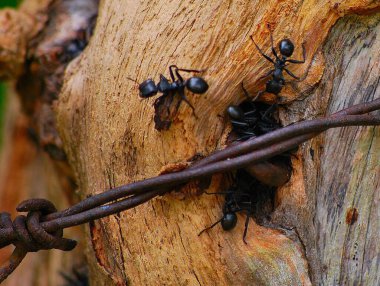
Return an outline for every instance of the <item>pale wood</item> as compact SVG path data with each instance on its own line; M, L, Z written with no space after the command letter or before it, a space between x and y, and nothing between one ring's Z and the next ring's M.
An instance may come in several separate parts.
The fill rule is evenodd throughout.
M380 233L379 222L379 194L380 188L379 151L379 127L374 128L348 128L333 130L304 145L301 160L293 161L299 166L288 187L283 188L280 193L275 219L276 223L296 227L305 247L313 279L316 284L327 285L379 285L378 257L380 252L377 242ZM370 17L358 16L347 17L339 21L331 32L323 51L326 56L326 69L320 85L307 100L301 103L294 103L284 115L284 119L288 122L332 113L347 106L379 98L379 52L380 13ZM350 224L346 216L354 207L358 212L358 220ZM298 192L296 192L294 183L298 185ZM299 204L300 197L304 203Z
M380 148L380 128L352 128L327 132L322 139L321 162L316 187L309 190L316 192L316 207L317 247L321 259L322 273L322 280L325 285L339 284L344 285L380 285L379 265L380 248L378 242L380 231L380 164L379 160ZM352 17L338 24L325 50L344 51L329 55L327 62L338 66L339 71L331 69L326 75L329 79L334 78L333 85L321 90L320 95L329 93L332 87L327 113L331 113L345 106L360 102L368 101L380 97L379 80L380 14L370 18ZM358 209L358 220L351 223L346 219L351 208Z
M204 3L200 1L141 1L102 1L96 30L88 48L68 69L65 84L56 109L61 133L71 164L74 168L82 196L100 192L107 188L156 175L172 164L185 162L198 152L204 155L224 146L228 128L224 113L226 107L243 99L240 83L243 79L252 95L263 89L265 80L257 81L271 66L259 54L249 38L250 34L265 51L269 52L269 33L265 23L271 23L276 41L289 36L296 45L295 58L301 58L301 43L305 42L308 62L291 70L301 75L307 72L308 76L298 87L298 93L287 87L282 95L289 101L302 93L311 92L320 80L325 85L332 79L322 78L323 72L336 63L326 61L321 47L333 25L341 17L349 13L372 13L379 9L379 3L372 1L208 1ZM197 233L220 217L222 200L211 196L197 195L189 188L182 197L167 195L130 211L94 223L90 229L89 259L94 284L122 284L128 280L137 285L307 285L321 281L331 282L335 271L341 271L334 263L325 279L321 271L328 257L320 257L321 249L332 255L329 245L314 239L320 231L320 226L308 227L313 217L313 211L306 213L316 198L327 204L330 200L310 191L324 189L314 178L315 174L324 174L315 163L309 163L316 171L300 166L303 157L300 153L292 180L278 195L277 221L298 230L287 233L251 224L246 246L241 239L244 226L242 216L233 232L227 233L217 228L198 238ZM179 115L169 130L160 133L154 130L152 100L143 101L139 99L136 87L127 77L136 78L140 81L166 72L171 63L186 68L207 68L204 76L211 86L206 95L188 95L196 109L197 119L186 105L181 106ZM298 110L305 111L302 118L309 118L315 115L312 101L298 105ZM215 177L211 190L219 188L221 178ZM328 177L319 176L320 181L328 186ZM319 218L323 218L324 212L315 210ZM321 170L328 169L328 163L323 163ZM293 118L284 116L284 123ZM319 141L313 141L318 151Z

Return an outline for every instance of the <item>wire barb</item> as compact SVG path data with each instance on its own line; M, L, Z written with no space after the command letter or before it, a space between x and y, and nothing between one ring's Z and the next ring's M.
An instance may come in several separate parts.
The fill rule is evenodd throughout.
M0 213L0 242L1 248L10 244L14 244L16 247L11 256L8 264L0 269L0 283L4 280L16 269L28 252L36 252L43 249L59 249L65 251L69 251L76 247L76 241L70 239L62 238L64 230L60 229L52 233L48 233L41 227L40 222L42 215L46 215L57 211L55 207L50 201L43 199L33 199L24 201L18 205L17 210L21 212L28 212L27 216L21 215L17 216L12 223L9 213ZM3 231L10 228L12 231L7 237Z

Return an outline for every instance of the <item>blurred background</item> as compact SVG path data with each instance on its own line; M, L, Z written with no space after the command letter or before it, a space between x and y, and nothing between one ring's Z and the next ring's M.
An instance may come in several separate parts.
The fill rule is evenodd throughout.
M49 155L41 148L35 128L32 123L34 116L26 115L25 106L21 105L19 97L16 91L16 85L20 90L20 82L10 81L0 81L0 212L10 212L13 219L17 214L16 207L21 201L31 198L46 198L50 200L61 210L73 203L74 192L70 193L63 189L58 163L51 159ZM77 270L85 267L83 245L83 227L79 227L65 230L65 236L78 240L79 244L73 252L65 252L54 250L35 253L29 253L19 267L2 285L69 285L68 280L77 278ZM0 9L9 8L17 8L21 1L15 0L0 0ZM13 245L0 250L0 263L4 264L12 253Z
M6 106L6 86L4 82L0 82L0 149L1 147L3 142L4 130L3 132L4 124L4 115ZM0 3L0 9L1 9L5 7L17 7L17 6L20 1L16 0L2 0Z

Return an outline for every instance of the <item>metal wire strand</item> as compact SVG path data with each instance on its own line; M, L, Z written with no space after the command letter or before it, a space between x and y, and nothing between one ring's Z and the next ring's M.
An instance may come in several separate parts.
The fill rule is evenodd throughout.
M43 199L33 199L22 202L16 209L20 212L28 212L27 216L20 215L12 222L9 214L0 212L0 248L13 243L16 247L7 264L0 269L0 283L13 272L28 252L54 248L67 251L73 249L77 243L73 240L62 238L64 228L88 222L135 207L169 191L174 187L192 180L238 169L251 164L265 160L292 149L322 132L330 128L346 126L357 126L380 125L380 116L368 115L357 115L380 109L380 98L369 103L360 104L343 110L334 114L327 118L307 121L294 124L238 144L215 153L193 165L189 168L180 172L167 174L121 186L90 197L63 211L58 212L52 203Z

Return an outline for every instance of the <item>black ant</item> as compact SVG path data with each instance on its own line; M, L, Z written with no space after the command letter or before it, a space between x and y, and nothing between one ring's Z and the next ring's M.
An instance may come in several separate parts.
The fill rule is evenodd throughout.
M171 84L167 78L160 74L160 80L156 86L155 82L150 78L139 85L140 97L144 98L148 98L153 96L160 92L164 94L169 93L178 93L185 102L194 110L194 108L185 96L184 91L185 87L195 94L202 94L206 92L209 87L207 83L203 78L199 77L191 77L185 81L179 73L179 71L199 73L203 71L198 70L186 69L181 69L174 65L169 66L170 75L172 82ZM175 79L174 72L177 77L177 80Z
M269 56L264 53L256 43L251 35L250 37L251 39L260 53L265 59L269 61L274 65L274 69L271 70L266 74L259 79L264 78L272 74L272 79L267 82L266 85L265 91L260 91L257 95L253 100L254 101L259 97L265 92L271 93L277 96L281 91L286 82L283 75L283 70L289 75L297 80L301 80L301 78L297 77L290 71L285 67L289 64L286 63L300 64L305 63L306 52L304 44L302 44L303 52L303 59L299 60L289 59L292 55L294 51L294 44L288 39L284 39L279 42L278 48L280 52L280 57L277 53L273 43L273 37L272 32L270 32L271 46L271 51L275 58L275 61Z
M267 133L275 130L281 127L279 123L274 119L272 113L268 114L267 110L272 109L270 105L266 111L260 111L260 109L257 109L245 112L240 106L232 105L227 108L227 113L230 117L233 130L238 136L237 141L241 141Z
M241 141L273 131L281 127L277 119L275 118L274 113L276 110L269 105L264 103L254 102L247 100L238 106L234 105L230 105L227 109L227 113L230 119L234 132L238 137L237 141ZM247 98L250 98L250 96L242 84L242 88Z
M232 230L236 225L238 220L237 215L238 212L243 212L246 214L245 225L243 236L243 242L247 244L246 239L250 217L255 217L259 223L268 220L269 215L273 210L274 188L272 187L266 186L250 175L245 171L239 168L234 175L234 182L230 188L226 192L206 193L207 194L225 195L225 200L222 211L223 215L221 218L210 226L201 231L198 235L199 237L202 233L211 229L215 226L220 223L224 231Z
M227 108L227 112L232 126L232 131L229 135L227 141L228 146L236 141L244 141L273 131L282 127L275 113L277 111L273 107L265 103L259 102L254 102L246 100L238 106L232 105ZM260 163L251 165L244 168L250 175L254 177L262 183L271 186L280 186L286 183L290 178L292 169L291 166L291 157L295 150L281 154Z
M171 65L169 68L171 82L164 76L160 73L160 79L157 86L153 79L147 79L139 85L140 97L147 98L154 96L159 92L164 94L161 97L157 98L154 104L156 113L155 116L156 129L168 129L171 122L168 118L171 117L170 106L175 95L178 94L180 98L175 107L175 112L177 112L181 102L184 101L190 106L193 111L195 110L192 104L188 100L185 95L185 88L196 94L202 94L206 92L209 86L203 78L199 77L191 77L185 81L179 72L189 72L200 73L200 70L184 69L179 68L175 65ZM127 78L135 82L135 79Z
M227 108L227 115L229 116L232 127L232 131L228 137L227 144L232 144L236 141L242 141L271 132L281 127L277 113L276 104L271 105L261 102L253 102L250 100L245 100L238 106L232 105ZM292 170L291 163L291 158L297 150L297 148L281 154L258 164L249 165L243 169L262 183L271 186L280 186L286 183L290 178ZM250 99L249 95L242 84L242 87L246 97Z
M226 192L214 193L206 193L209 194L225 194L225 201L223 207L223 214L222 218L215 222L211 225L200 232L198 235L199 236L204 232L210 230L219 223L220 223L223 229L227 231L232 229L236 226L237 220L236 212L247 211L247 216L245 222L245 227L244 231L243 238L244 243L247 243L245 239L247 235L249 219L251 215L252 203L251 196L247 193L240 191L237 186L232 186Z

